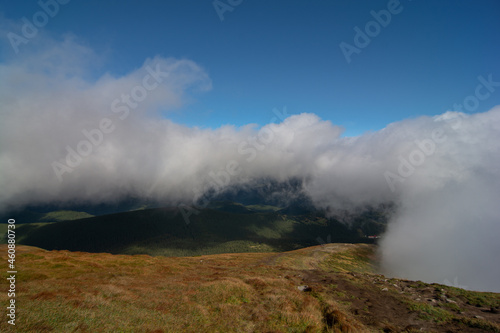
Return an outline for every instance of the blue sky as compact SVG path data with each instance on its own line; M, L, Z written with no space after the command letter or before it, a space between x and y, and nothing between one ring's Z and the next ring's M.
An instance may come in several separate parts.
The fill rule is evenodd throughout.
M155 56L185 58L192 60L204 68L212 80L212 90L198 94L186 105L164 116L184 125L215 128L225 124L244 125L249 123L266 124L274 117L273 108L282 109L285 105L289 114L310 112L345 128L348 136L381 129L392 122L421 115L435 115L453 109L453 103L462 103L467 96L473 95L480 76L492 75L494 81L500 81L500 4L496 1L439 1L401 0L396 14L392 14L390 23L371 39L370 43L347 61L339 46L343 42L354 45L355 26L364 31L366 23L375 20L369 12L387 10L389 1L244 1L224 13L221 21L212 1L89 1L73 0L60 7L59 13L42 29L56 38L71 32L83 43L103 56L104 61L93 69L96 78L107 72L117 75L123 75L141 66L146 58ZM40 8L36 0L17 2L2 2L0 10L4 18L17 22L24 17L31 18ZM485 111L500 103L500 94L496 93L479 103L472 113ZM3 55L14 56L12 50L4 51ZM234 1L221 0L222 3L239 3Z
M0 210L31 204L63 204L116 202L130 197L156 200L166 206L184 204L198 208L205 194L235 188L257 188L266 180L299 182L316 207L334 214L394 202L396 209L382 249L383 267L402 277L441 283L459 278L461 284L480 290L499 291L500 267L493 267L500 245L496 237L500 232L498 202L500 195L500 2L496 0L400 0L367 1L321 0L288 1L215 0L219 6L234 4L221 20L211 0L145 1L21 0L0 3ZM45 14L48 23L15 51L9 40L13 33L22 34L22 26ZM50 20L39 4L66 2ZM434 119L426 116L440 115L467 101L469 117L454 112ZM292 117L278 125L269 123L284 106ZM165 69L160 81L151 74L151 67ZM123 103L123 96L135 96L136 106ZM347 58L340 46L358 49ZM295 195L284 189L283 206ZM337 124L346 129L342 138Z

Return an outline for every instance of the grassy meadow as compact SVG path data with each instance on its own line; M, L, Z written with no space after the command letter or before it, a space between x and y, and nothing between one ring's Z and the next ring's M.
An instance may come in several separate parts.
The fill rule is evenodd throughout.
M19 246L17 254L17 319L15 329L4 320L0 323L0 332L403 332L499 332L500 315L488 311L500 307L500 294L472 292L446 286L396 279L389 279L375 273L376 267L373 244L327 244L288 252L224 254L189 257L154 257L146 255L119 255L63 251L49 251L27 246ZM6 245L0 245L1 259L6 262ZM7 304L7 293L0 293L0 303ZM454 303L447 303L444 299L452 299Z

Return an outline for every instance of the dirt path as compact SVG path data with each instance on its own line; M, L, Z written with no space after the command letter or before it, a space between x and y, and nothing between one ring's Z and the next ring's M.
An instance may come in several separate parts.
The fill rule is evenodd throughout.
M450 298L446 295L446 291L437 285L428 285L413 281L394 279L371 273L340 272L326 271L320 268L320 263L332 254L346 252L360 245L348 244L326 244L319 246L283 253L273 254L259 261L259 265L279 266L293 276L297 285L307 285L310 289L311 295L319 294L326 295L331 299L345 307L343 311L350 313L354 318L371 329L383 332L481 332L489 331L496 333L495 329L485 328L484 320L494 323L500 324L500 316L498 310L476 306L456 297ZM440 322L440 313L449 313L450 309L457 319L445 323L446 317ZM430 318L426 318L425 311L431 311ZM463 323L468 321L469 325Z

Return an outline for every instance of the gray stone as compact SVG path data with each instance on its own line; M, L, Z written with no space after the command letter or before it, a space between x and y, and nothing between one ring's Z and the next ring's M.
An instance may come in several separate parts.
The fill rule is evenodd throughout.
M302 285L297 287L298 289L299 290L305 292L313 290L308 286L306 285Z

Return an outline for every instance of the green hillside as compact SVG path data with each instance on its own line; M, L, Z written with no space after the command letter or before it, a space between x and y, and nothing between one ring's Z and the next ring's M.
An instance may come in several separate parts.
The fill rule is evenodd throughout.
M84 218L93 217L94 216L85 212L83 212L66 210L62 210L60 211L56 211L44 214L41 218L40 220L43 221L66 221L80 219Z
M48 224L31 224L17 225L17 239L20 244L35 246L50 250L69 250L76 251L179 256L237 252L251 252L284 251L320 244L322 239L332 242L369 242L361 234L359 228L351 228L335 220L326 218L319 213L312 213L305 215L297 215L285 214L273 207L248 207L234 203L216 203L213 208L200 210L198 214L193 214L188 225L177 208L165 208L147 209Z
M55 210L47 212L41 212L27 209L25 210L7 213L5 216L2 216L2 221L6 221L11 218L13 218L16 220L16 224L35 223L50 222L65 221L86 218L95 216L84 211L64 210Z

